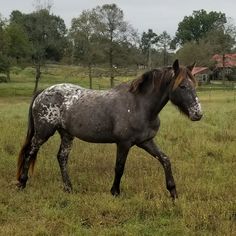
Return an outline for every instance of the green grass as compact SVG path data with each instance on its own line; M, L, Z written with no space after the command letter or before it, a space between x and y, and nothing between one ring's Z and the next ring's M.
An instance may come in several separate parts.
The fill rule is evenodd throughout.
M130 235L236 235L236 177L235 173L236 165L236 104L233 91L216 91L199 93L204 112L204 118L199 122L191 122L180 114L172 105L168 104L161 113L161 128L156 140L161 149L170 156L179 195L179 199L173 204L165 187L163 170L160 164L143 151L134 147L130 152L121 186L121 196L116 198L112 197L109 192L114 177L115 145L103 144L91 144L75 139L69 162L69 171L75 191L71 194L64 193L62 189L62 182L56 157L60 142L57 134L52 138L40 149L34 175L29 180L25 191L17 191L15 187L16 164L17 156L26 134L28 106L30 100L29 96L32 88L30 79L22 82L24 78L14 75L13 82L9 84L0 84L0 90L5 92L0 97L0 184L1 188L0 199L0 235ZM22 94L11 95L13 83L17 90L21 86ZM51 83L49 76L40 85L45 86ZM79 78L72 78L72 82L80 83ZM57 82L64 81L57 75L52 75L57 78ZM81 78L81 84L84 85L86 79Z
M48 65L42 69L41 79L39 83L39 89L43 89L53 84L60 83L71 83L78 84L84 87L89 88L89 81L86 68L75 66L66 66ZM17 68L13 68L11 75L11 83L0 83L0 97L13 96L31 96L34 88L35 82L35 69L31 67L28 67L24 69ZM107 78L108 71L104 69L94 68L93 83L93 89L105 89L110 87L110 81L108 77ZM126 76L128 77L120 76L115 76L115 84L118 84L122 81L126 81L134 78L134 76ZM99 70L99 72L96 71Z

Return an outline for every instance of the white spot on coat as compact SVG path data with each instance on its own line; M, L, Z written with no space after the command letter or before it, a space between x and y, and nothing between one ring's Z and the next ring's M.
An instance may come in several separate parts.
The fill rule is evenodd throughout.
M40 119L45 121L51 124L57 125L56 124L59 122L60 118L60 109L59 107L55 105L49 104L49 106L43 104L42 107L44 108L42 112L39 117Z

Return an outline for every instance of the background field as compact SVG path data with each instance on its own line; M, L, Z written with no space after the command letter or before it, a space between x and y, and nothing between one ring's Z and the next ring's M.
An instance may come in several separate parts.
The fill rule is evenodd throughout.
M0 84L0 184L1 188L0 199L0 235L236 235L236 177L235 173L236 165L236 111L235 90L208 90L200 91L199 95L204 112L204 118L199 122L192 122L185 118L171 104L167 105L161 113L161 128L156 140L162 150L170 156L179 195L179 199L174 204L165 188L163 169L159 163L143 151L137 148L133 148L128 159L121 187L121 196L117 198L112 197L109 192L113 180L115 157L115 145L97 144L90 144L75 139L69 163L70 174L75 191L71 194L64 193L62 189L62 183L56 156L59 144L59 138L56 134L41 148L36 165L35 175L28 181L27 189L19 193L14 186L17 156L26 133L28 106L33 87L33 72L29 69L25 71L15 72L12 76L12 82L7 84ZM66 76L65 68L60 71L58 67L54 72L51 68L43 77L40 86L45 87L52 83L68 81L88 86L87 79L70 68L70 76ZM109 83L108 78L95 79L96 88L106 87ZM131 78L121 78L126 81Z

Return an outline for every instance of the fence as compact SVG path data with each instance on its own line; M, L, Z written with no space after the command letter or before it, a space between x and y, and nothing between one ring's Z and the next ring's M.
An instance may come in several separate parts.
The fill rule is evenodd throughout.
M214 84L210 84L205 86L201 86L197 88L197 92L202 96L204 96L205 100L212 101L216 99L217 98L221 100L226 102L230 102L231 101L236 102L236 83L231 83L233 82L226 84L217 84L219 85Z

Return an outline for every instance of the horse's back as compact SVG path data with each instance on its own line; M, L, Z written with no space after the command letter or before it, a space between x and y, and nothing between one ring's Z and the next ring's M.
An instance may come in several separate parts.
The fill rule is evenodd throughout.
M112 105L116 92L113 90L108 90L102 91L87 89L71 84L57 84L46 89L40 94L36 98L33 104L33 108L32 110L35 124L41 126L49 127L53 127L56 129L62 128L68 131L70 134L86 141L97 142L113 142L112 135L112 115L109 111L109 109Z

